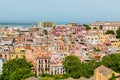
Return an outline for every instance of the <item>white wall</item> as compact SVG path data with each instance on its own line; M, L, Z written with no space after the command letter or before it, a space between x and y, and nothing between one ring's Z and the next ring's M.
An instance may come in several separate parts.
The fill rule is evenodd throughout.
M0 75L2 72L3 61L0 57Z

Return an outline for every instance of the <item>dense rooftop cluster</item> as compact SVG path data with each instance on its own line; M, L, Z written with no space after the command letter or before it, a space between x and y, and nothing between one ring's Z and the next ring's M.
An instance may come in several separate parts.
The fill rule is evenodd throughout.
M109 30L113 30L114 32L119 29L120 23L116 22L99 22L93 23L90 25L87 26L91 27L91 28L87 30L86 27L86 25L80 25L76 23L71 23L67 25L56 25L52 22L40 22L37 27L20 28L14 27L0 27L0 57L5 60L9 60L21 58L25 57L25 59L29 62L31 62L34 66L33 70L36 75L38 75L43 72L49 74L61 74L65 73L65 70L62 64L62 62L66 56L70 55L74 55L78 57L81 61L82 62L84 62L95 59L97 61L101 60L103 56L114 53L119 53L120 51L120 39L118 38L116 38L116 34L106 34L106 31ZM1 73L1 69L0 71Z

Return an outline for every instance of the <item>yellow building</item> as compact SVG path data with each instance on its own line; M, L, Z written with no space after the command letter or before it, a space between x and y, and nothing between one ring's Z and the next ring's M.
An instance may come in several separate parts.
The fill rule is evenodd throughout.
M38 46L36 47L40 50L46 50L46 46L42 46L44 45L40 46Z
M38 25L38 27L48 28L52 28L56 25L55 24L54 22L39 22Z
M92 30L95 26L97 29L101 28L99 27L104 25L104 22L101 22L97 21L90 24L90 26Z
M106 42L107 40L111 41L116 40L116 36L111 34L99 34L98 37L99 35L99 40L98 44L102 44Z
M66 47L66 51L69 52L72 48L76 46L75 44L67 44Z
M72 22L68 24L69 27L78 26L80 24Z
M116 39L113 41L111 41L111 46L118 47L120 47L120 40Z
M99 40L98 44L103 44L109 37L109 35L104 34L100 34L99 36Z
M25 52L25 48L23 47L16 47L15 49L15 53L18 53Z
M22 58L25 57L25 48L23 47L17 47L16 46L15 51L16 52L9 54L9 60L14 59Z
M94 70L94 80L110 80L108 79L112 77L112 74L115 74L115 76L118 76L119 74L108 68L102 65L100 66ZM119 80L117 77L115 80Z
M10 54L9 55L9 60L21 58L24 58L25 57L25 53L12 53Z

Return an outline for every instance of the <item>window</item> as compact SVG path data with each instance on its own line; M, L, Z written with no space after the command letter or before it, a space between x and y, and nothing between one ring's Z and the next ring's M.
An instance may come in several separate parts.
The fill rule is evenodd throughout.
M21 50L20 52L25 52L25 50Z
M18 55L16 55L16 59L18 59Z
M45 60L45 63L47 63L47 60Z
M48 60L48 63L50 63L50 60Z
M50 68L50 64L48 64L48 68Z
M40 70L40 66L39 64L39 68Z
M97 38L94 39L97 40Z
M85 54L88 55L88 53Z
M43 63L43 60L41 60L41 63Z
M0 55L1 58L3 56L1 55Z

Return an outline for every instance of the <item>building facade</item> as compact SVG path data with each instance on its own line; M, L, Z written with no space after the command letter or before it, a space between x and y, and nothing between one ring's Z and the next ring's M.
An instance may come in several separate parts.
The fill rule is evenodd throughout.
M52 28L56 25L55 24L54 22L39 22L38 25L38 27L48 28Z
M100 66L94 70L94 80L109 80L112 76L112 74L115 74L115 76L118 76L119 74L108 68L102 65ZM115 80L119 80L117 77Z
M45 73L50 74L50 57L42 57L44 56L40 57L37 59L37 75L39 75Z

